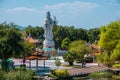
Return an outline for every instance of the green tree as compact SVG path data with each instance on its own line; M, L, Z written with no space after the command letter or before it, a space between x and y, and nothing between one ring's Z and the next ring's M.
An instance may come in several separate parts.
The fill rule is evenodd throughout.
M111 60L108 53L106 52L105 52L101 53L101 54L97 56L97 62L105 65L109 67L111 67L113 63L113 61L111 61Z
M23 51L23 49L20 43L21 41L21 35L18 29L12 25L8 24L0 24L0 56L1 54L0 58L2 59L2 69L6 71L8 70L8 64L7 59L10 58L14 53L14 55L18 55L21 51L22 49Z
M85 60L84 59L84 55L89 53L89 48L87 46L85 41L81 40L76 40L78 41L74 41L69 44L69 51L72 52L76 53L76 60L81 61Z
M101 27L101 31L99 43L100 47L109 52L109 53L114 50L120 39L120 21L114 21L116 22L111 22L109 25Z
M34 44L26 41L22 42L21 41L22 48L23 46L22 56L24 59L25 61L25 57L31 54L32 51L34 50L35 46ZM24 65L24 62L23 63Z
M88 30L88 31L87 35L88 33L89 42L92 43L96 41L94 40L99 40L100 30L99 28L95 28Z
M110 57L111 60L114 61L120 61L120 40L116 47L113 51Z
M99 54L98 56L97 54L96 62L97 60L98 64L103 64L104 59L103 61L104 54Z
M76 38L75 30L74 26L69 27L67 28L68 30L68 37L70 41L74 41Z
M26 36L26 37L30 34L28 33L32 33L32 31L33 27L30 25L29 25L24 29Z
M74 62L76 54L72 52L68 52L64 54L63 57L64 61L68 62L70 66L72 66Z
M58 44L54 46L57 48L60 48L61 46L62 40L68 36L68 31L66 27L60 26L56 26L53 31L53 33L55 44Z
M89 41L88 40L87 30L81 28L77 29L74 28L74 26L54 26L53 28L53 32L55 44L58 44L54 46L56 46L56 48L58 48L63 47L61 45L63 40L66 38L67 38L71 41L78 40L82 39L81 40Z
M61 63L59 59L59 58L56 58L55 63L57 67L57 70L60 65L61 67Z
M101 48L101 49L105 50L103 52L104 57L103 55L103 60L101 60L105 63L104 64L108 65L112 65L110 64L116 60L119 60L120 56L120 51L119 53L120 48L119 50L120 46L119 48L120 43L119 45L120 37L120 21L118 20L119 21L112 22L106 26L101 27L101 31L99 32L101 32L100 37L99 44Z
M32 38L33 37L35 39L43 39L43 36L44 32L43 28L38 26L34 27L33 27L29 25L29 26L25 28L24 33L24 34L27 38L30 33Z
M87 42L88 40L87 30L81 28L73 30L76 31L74 33L75 39L73 40L83 40Z
M63 39L61 46L63 49L67 50L68 48L68 46L70 42L69 38L64 38L66 39Z
M44 29L41 27L37 26L33 28L32 33L32 37L36 39L45 39L43 37L44 33Z

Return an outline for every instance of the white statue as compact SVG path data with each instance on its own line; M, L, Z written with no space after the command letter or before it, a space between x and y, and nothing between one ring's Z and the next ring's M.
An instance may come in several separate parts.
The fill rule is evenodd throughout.
M52 30L54 23L55 22L51 19L50 15L51 17L50 12L47 12L46 17L45 24L44 33L45 41L44 39L43 46L44 48L49 47L54 47L53 34Z
M53 38L53 34L52 32L53 24L54 24L53 21L50 16L50 12L47 12L45 23L45 30L43 31L45 31L44 35L45 39L50 40L54 39Z

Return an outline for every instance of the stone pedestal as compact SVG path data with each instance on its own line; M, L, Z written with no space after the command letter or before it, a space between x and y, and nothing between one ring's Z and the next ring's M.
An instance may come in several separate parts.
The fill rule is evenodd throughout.
M53 40L49 40L45 39L43 42L43 48L54 48L54 41Z

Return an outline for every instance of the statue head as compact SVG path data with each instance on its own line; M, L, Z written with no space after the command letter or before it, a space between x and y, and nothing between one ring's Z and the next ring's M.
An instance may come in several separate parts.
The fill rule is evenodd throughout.
M50 12L48 11L46 15L46 18L50 18Z

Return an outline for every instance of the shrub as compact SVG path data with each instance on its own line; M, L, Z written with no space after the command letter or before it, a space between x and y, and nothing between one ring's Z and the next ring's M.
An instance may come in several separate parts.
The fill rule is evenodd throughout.
M67 70L55 70L55 76L57 76L59 78L65 78L69 76L69 74Z
M111 67L116 68L120 69L118 68L120 68L120 64L115 64Z
M0 80L6 80L5 77L5 72L0 69Z
M111 78L112 77L112 73L107 71L103 71L99 72L94 72L89 75L89 77L94 79L95 77L95 79L104 78Z
M118 75L114 75L111 77L115 80L120 80L120 76Z
M24 70L18 70L16 71L11 71L6 74L5 75L5 80L32 80L34 72L31 70L22 71Z
M56 76L52 74L48 74L48 77L57 78Z

